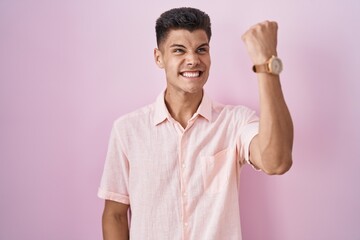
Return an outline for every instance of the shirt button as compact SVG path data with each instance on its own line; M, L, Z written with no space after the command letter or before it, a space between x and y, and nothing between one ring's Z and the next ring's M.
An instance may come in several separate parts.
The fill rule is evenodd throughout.
M185 192L184 191L183 196L187 196L187 193Z
M186 168L185 164L182 164L182 168L185 169Z
M186 222L185 221L184 226L188 226L188 222Z

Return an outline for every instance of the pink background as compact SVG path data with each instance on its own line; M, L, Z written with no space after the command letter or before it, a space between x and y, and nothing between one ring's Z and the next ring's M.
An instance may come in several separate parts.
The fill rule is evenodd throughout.
M121 115L153 101L165 85L164 74L154 65L152 56L155 45L154 22L162 11L179 6L192 6L200 8L211 16L213 24L213 38L211 42L212 70L206 90L214 99L231 104L244 104L258 110L258 93L254 74L250 70L251 64L240 37L248 27L259 21L273 19L279 21L279 53L285 64L282 80L284 92L295 123L294 166L285 176L268 176L254 171L248 166L243 170L241 198L244 240L305 240L360 239L360 178L358 172L360 168L360 114L359 103L360 77L359 24L360 1L304 0L300 1L268 0L241 1L237 0L209 1L162 1L66 0L59 1L45 0L0 0L0 239L8 240L19 239L100 239L103 201L96 197L112 122Z

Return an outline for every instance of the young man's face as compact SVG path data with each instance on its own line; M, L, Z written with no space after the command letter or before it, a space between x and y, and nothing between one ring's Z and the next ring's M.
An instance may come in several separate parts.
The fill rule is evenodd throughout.
M165 70L167 82L167 91L182 93L192 93L190 94L202 93L202 90L208 78L211 63L209 49L209 40L204 30L196 30L191 32L183 29L171 30L168 34L166 39L160 44L159 49L155 49L155 60L158 66Z

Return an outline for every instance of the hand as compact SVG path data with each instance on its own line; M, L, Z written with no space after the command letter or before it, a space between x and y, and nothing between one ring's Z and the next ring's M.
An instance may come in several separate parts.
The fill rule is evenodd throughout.
M273 55L277 56L277 50L276 52L277 44L277 34L278 26L276 22L266 21L265 22L259 23L253 26L247 31L243 34L242 39L245 44L249 54L254 64L262 64L266 62Z

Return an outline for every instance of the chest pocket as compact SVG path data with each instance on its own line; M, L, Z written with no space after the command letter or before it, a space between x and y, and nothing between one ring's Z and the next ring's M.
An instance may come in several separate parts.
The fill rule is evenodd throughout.
M211 194L215 194L223 192L228 188L229 182L232 174L235 170L235 163L234 156L232 156L232 152L229 148L221 151L212 156L205 156L201 158L202 164L202 172L204 185L204 189L205 193Z

